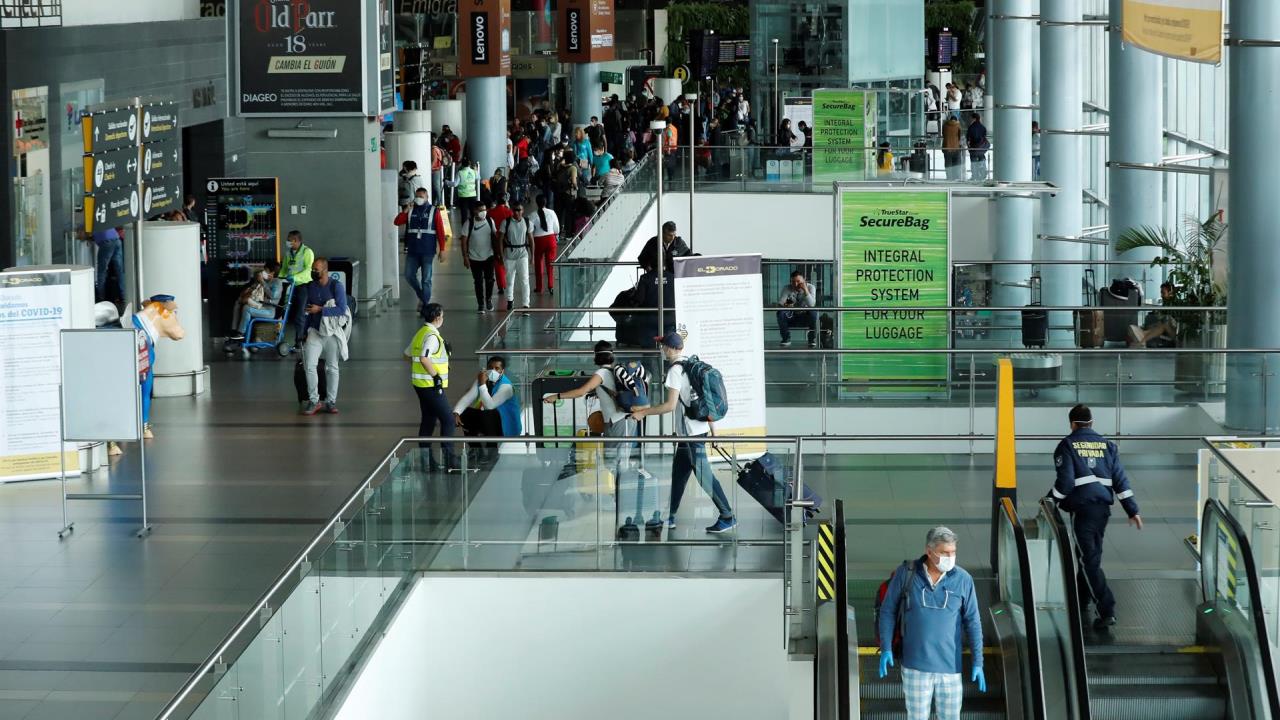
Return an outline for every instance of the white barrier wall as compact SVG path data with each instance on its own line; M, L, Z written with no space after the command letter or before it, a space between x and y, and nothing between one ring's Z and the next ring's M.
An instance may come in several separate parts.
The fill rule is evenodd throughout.
M356 680L336 719L419 720L423 718L476 718L652 720L656 717L709 717L760 720L787 718L791 711L790 675L782 635L780 579L641 577L460 577L428 576L421 579Z
M200 269L200 227L197 223L158 221L145 223L143 230L143 272L144 298L163 293L174 296L185 338L179 342L163 338L157 340L154 390L153 397L172 397L196 395L204 391L209 369L203 362L203 326Z

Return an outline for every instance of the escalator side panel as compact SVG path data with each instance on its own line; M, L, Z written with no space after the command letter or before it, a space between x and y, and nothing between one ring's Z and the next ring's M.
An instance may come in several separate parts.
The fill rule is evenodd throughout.
M1220 650L1214 657L1219 666L1218 670L1226 680L1229 717L1239 720L1270 717L1267 699L1266 680L1262 675L1263 665L1257 643L1253 637L1254 628L1247 618L1234 609L1218 603L1207 603L1200 606L1197 613L1199 634L1206 643L1210 643Z

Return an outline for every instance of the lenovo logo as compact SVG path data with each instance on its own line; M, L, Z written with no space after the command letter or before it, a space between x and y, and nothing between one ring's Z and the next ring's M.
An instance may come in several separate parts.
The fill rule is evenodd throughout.
M581 39L581 8L566 8L566 21L567 51L571 53L576 53L581 52L582 48Z
M487 12L470 12L470 24L472 41L471 60L472 64L485 65L490 64L489 25Z

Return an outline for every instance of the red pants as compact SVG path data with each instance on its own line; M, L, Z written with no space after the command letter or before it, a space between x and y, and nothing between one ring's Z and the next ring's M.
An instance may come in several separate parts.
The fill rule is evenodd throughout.
M500 290L505 290L507 283L505 267L504 262L500 258L495 261L495 269L497 288Z
M546 285L548 289L554 289L554 281L552 263L556 258L557 252L557 235L547 235L534 238L534 276L533 283L535 292L542 292L544 272L545 271Z

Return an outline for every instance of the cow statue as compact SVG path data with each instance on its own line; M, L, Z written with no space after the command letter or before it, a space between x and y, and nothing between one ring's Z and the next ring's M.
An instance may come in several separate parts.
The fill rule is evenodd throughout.
M185 332L181 325L177 315L177 306L173 295L158 294L143 303L142 310L132 316L132 322L137 334L139 380L141 387L143 438L150 439L154 437L150 422L150 411L154 378L154 367L156 360L156 341L164 337L178 342L185 337Z

